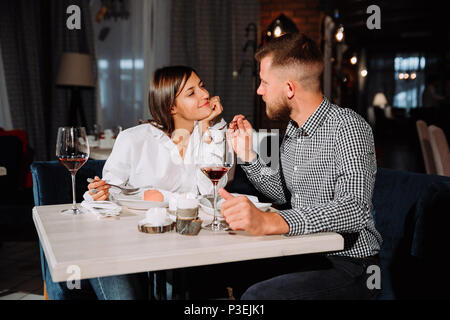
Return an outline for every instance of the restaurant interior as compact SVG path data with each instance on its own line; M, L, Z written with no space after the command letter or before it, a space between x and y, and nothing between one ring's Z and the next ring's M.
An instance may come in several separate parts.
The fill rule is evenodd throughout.
M286 33L305 33L320 45L324 58L322 92L333 104L354 110L365 119L373 131L378 171L373 198L375 224L384 239L380 255L382 267L382 300L449 298L448 281L442 261L450 210L450 30L443 3L437 1L385 0L208 0L7 0L0 2L0 214L0 300L48 300L44 285L38 234L33 216L33 207L43 205L69 204L72 198L70 176L56 160L56 140L59 127L78 126L86 128L90 146L89 162L108 160L116 138L122 131L151 119L148 107L148 89L154 70L167 65L188 65L196 70L212 96L220 96L223 107L222 117L229 123L237 113L245 115L256 131L272 133L283 136L288 122L270 120L266 115L264 102L256 93L259 83L259 66L254 57L257 48ZM44 179L38 175L38 163L57 163L62 169ZM232 191L246 190L243 171L237 167ZM77 176L77 200L81 197L87 185L84 174Z

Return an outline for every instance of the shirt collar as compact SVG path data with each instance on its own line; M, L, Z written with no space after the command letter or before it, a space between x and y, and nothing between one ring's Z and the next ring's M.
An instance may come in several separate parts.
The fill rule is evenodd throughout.
M300 128L295 121L291 120L290 119L289 124L286 130L286 135L289 136L294 137L297 135L308 136L312 136L322 124L326 118L328 111L330 107L330 102L325 96L324 98L318 107L315 111Z
M179 156L179 152L176 145L167 134L160 129L156 127L151 124L147 124L150 126L150 132L153 137L159 141L159 143L170 151ZM193 131L190 137L189 146L186 150L191 153L198 149L199 141L200 143L199 132L199 124L196 120ZM189 150L195 147L195 150ZM186 160L186 155L185 158Z
M144 125L148 125L149 131L150 129L150 134L155 138L161 139L164 140L171 140L171 137L170 137L163 131L159 128L150 123ZM198 130L199 124L198 126L198 121L195 121L194 124L194 128L192 134L192 135Z

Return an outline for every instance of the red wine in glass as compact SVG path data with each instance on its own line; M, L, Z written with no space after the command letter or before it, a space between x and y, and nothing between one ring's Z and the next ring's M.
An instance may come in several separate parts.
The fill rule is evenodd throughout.
M67 168L71 175L72 181L72 196L73 200L71 209L67 209L60 211L64 214L76 215L83 213L76 207L75 182L75 177L77 172L89 158L89 145L85 128L77 127L62 127L58 129L56 148L56 155L62 165Z
M212 184L217 184L222 177L228 172L229 168L227 167L219 166L221 167L207 167L201 168L201 171L214 183Z
M76 173L77 172L79 168L81 168L88 159L88 157L84 156L85 157L81 156L83 157L71 158L63 157L59 158L59 162L63 165L72 173L72 172Z

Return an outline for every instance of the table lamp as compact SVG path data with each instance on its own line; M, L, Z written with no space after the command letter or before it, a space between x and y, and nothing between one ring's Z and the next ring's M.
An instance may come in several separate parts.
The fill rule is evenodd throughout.
M71 99L68 125L75 126L82 126L87 127L87 123L82 104L81 95L81 89L88 87L95 87L90 55L70 52L67 52L62 55L57 78L56 84L60 86L66 86L71 88ZM80 121L78 120L78 116L80 117Z
M375 95L372 105L373 103L373 106L377 106L381 108L385 108L387 106L388 102L385 95L382 93L380 92Z

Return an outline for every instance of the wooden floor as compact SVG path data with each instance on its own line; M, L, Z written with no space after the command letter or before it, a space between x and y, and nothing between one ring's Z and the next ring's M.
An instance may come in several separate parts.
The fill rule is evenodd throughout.
M39 247L36 241L24 241L19 242L2 242L0 248L0 300L43 300L43 283L41 273Z

